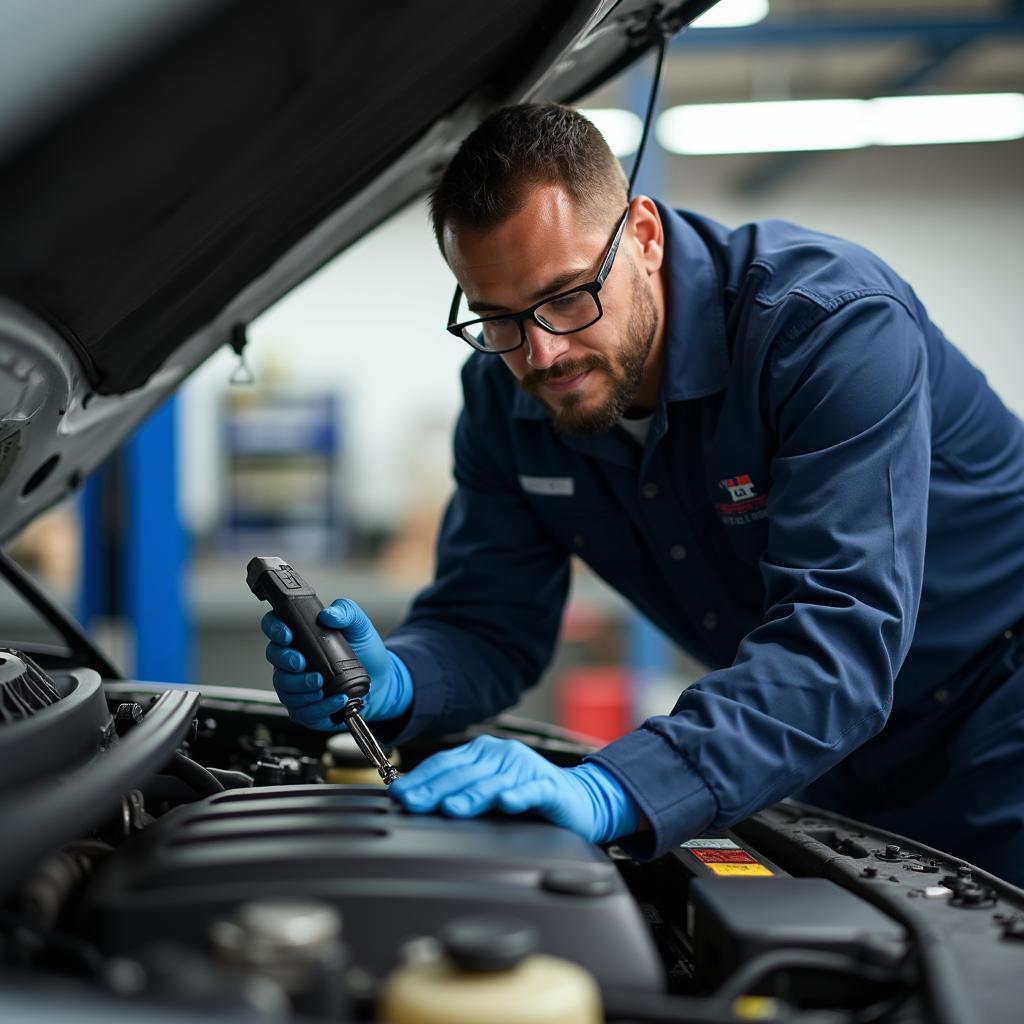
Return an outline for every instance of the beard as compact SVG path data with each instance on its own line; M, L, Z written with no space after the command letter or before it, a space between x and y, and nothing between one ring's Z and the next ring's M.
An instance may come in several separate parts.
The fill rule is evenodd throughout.
M650 285L633 263L634 302L626 328L624 341L612 358L597 354L562 362L545 370L534 370L524 374L520 386L547 408L555 432L578 437L595 435L610 430L634 403L658 327L658 315ZM579 393L569 392L555 404L543 396L542 386L545 382L570 378L586 371L600 371L610 382L610 391L600 404L589 407Z

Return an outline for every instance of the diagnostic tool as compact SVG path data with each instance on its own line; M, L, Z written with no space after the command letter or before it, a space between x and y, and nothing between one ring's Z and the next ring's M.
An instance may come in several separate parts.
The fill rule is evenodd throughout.
M289 627L293 635L292 646L304 655L307 671L319 672L324 680L323 691L325 697L341 693L348 698L344 706L329 717L333 723L345 725L368 760L373 764L386 786L397 780L398 775L360 714L370 686L370 676L340 631L324 627L317 618L324 606L313 589L285 560L275 556L256 556L248 562L246 583L258 600L269 601L276 615Z

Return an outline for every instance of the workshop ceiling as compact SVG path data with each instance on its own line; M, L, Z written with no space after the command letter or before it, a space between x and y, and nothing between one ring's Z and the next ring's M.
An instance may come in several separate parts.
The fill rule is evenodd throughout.
M936 93L1024 91L1024 4L1002 0L902 0L898 3L857 0L772 0L769 16L757 26L731 30L691 30L675 42L665 69L662 105L754 99L798 99L876 96L900 91L901 79L929 66L910 91ZM611 84L589 101L594 106L624 104L622 84Z

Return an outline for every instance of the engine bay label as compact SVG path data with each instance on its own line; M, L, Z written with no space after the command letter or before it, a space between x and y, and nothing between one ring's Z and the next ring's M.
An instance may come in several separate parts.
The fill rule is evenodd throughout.
M679 845L701 866L694 865L690 870L704 871L720 876L772 877L776 874L755 856L732 839L727 837L702 837L689 840Z
M741 849L728 850L722 849L694 849L691 853L705 863L758 863L756 859L746 851Z
M763 861L757 854L730 837L718 835L694 838L682 843L675 854L675 860L689 877L729 876L762 877L776 877L779 873L775 866Z
M752 877L756 876L767 877L773 876L773 872L764 866L756 863L732 864L714 863L707 865L716 876L745 876Z

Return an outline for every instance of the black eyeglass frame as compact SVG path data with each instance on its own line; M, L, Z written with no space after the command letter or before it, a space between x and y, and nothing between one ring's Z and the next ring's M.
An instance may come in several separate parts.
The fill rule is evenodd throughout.
M603 317L603 309L599 294L611 270L631 209L631 202L626 208L617 226L596 277L591 281L545 298L526 309L514 314L500 314L457 323L452 322L458 311L458 306L462 293L461 286L457 284L448 318L447 331L464 341L476 350L488 354L503 354L520 348L526 341L525 322L531 320L547 332L554 335L564 335L578 332L591 326ZM580 292L586 292L591 295L597 308L597 315L586 324L566 330L557 330L535 314L538 309L552 302ZM517 322L520 330L520 342L505 348L481 347L464 334L466 328L500 320Z

